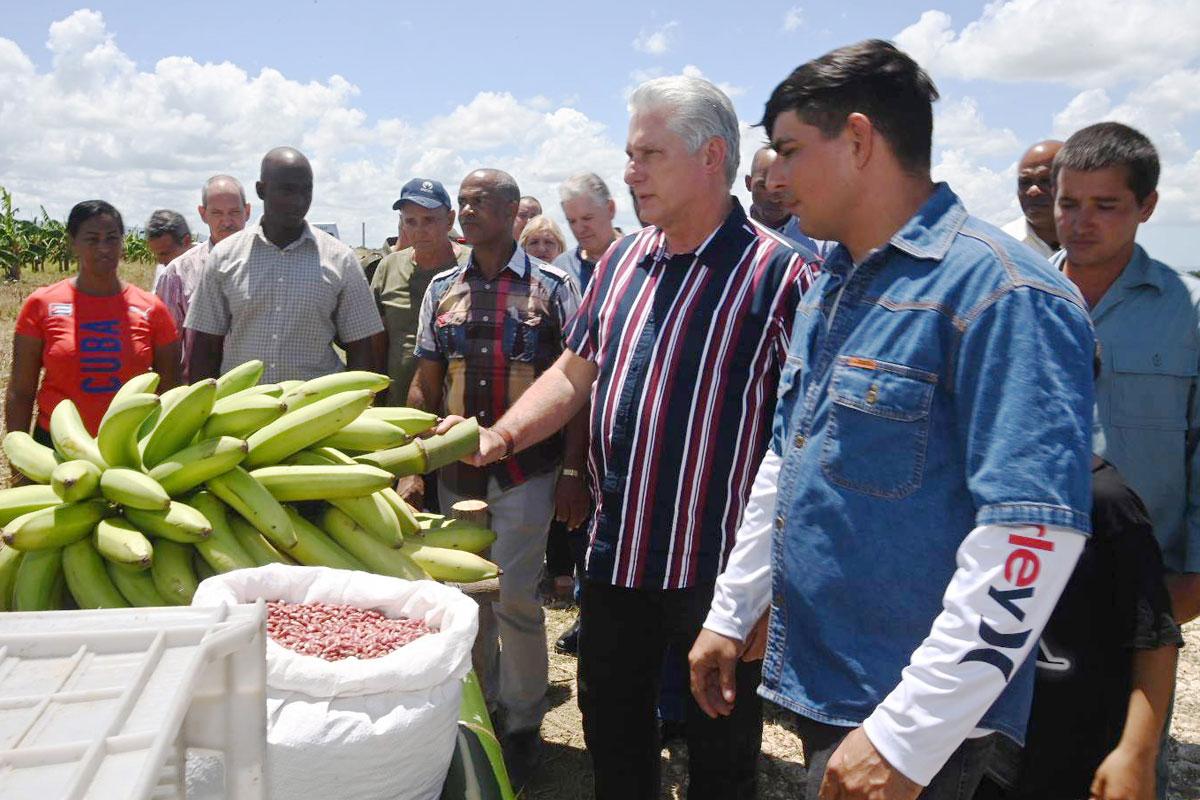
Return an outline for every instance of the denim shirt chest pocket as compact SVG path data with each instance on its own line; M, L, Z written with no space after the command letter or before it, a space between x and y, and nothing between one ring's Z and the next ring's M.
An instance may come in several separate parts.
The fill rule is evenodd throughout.
M833 369L829 387L829 420L821 456L822 469L831 481L845 488L883 498L903 498L917 490L922 482L930 424L930 412L937 376L922 370L869 358L840 356Z
M1112 368L1111 423L1120 427L1165 430L1184 430L1187 426L1189 390L1197 375L1198 352L1194 349L1148 343L1144 345L1114 345L1112 349Z

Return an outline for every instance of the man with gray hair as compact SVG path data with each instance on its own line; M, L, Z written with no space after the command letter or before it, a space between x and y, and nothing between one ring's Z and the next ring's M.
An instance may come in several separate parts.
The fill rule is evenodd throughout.
M559 193L563 212L577 242L577 247L562 254L554 261L555 265L566 270L575 280L581 292L587 290L596 262L616 239L618 234L613 225L616 209L615 203L605 182L595 173L582 173L570 177L560 186Z
M170 262L165 268L154 291L165 303L183 336L182 359L182 380L188 383L188 364L194 344L194 331L183 326L188 310L213 247L231 235L242 230L249 219L251 207L247 201L242 184L231 176L220 174L209 178L202 187L201 203L196 210L209 229L209 237L206 242L190 249Z
M680 75L645 82L631 96L625 180L632 187L645 228L614 243L599 260L567 339L567 351L489 428L482 430L474 465L490 464L533 447L566 425L591 399L588 474L596 507L591 519L581 602L578 654L579 696L586 742L593 759L597 799L658 798L660 783L660 748L655 716L659 680L669 645L679 663L699 632L749 494L754 470L766 449L778 378L800 296L813 280L813 266L778 236L753 224L730 191L738 170L739 126L731 101L712 82ZM740 695L752 699L727 717L711 719L688 697L689 798L754 798L762 728L761 705L753 701L760 665L747 661L737 673Z
M155 255L156 263L151 291L156 292L166 265L192 247L192 239L186 219L180 213L167 209L160 209L153 212L146 225L146 234L147 248Z

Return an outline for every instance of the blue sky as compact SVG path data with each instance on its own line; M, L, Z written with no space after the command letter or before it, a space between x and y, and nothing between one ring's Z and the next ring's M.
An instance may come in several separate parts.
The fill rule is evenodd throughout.
M936 128L935 175L950 181L975 213L1000 224L1016 216L1013 164L1027 144L1101 119L1118 118L1139 125L1158 143L1164 160L1163 201L1141 237L1154 254L1181 267L1200 267L1193 253L1200 228L1200 200L1192 189L1200 175L1200 0L1129 2L1103 0L1010 0L988 4L934 0L889 2L709 4L674 2L545 3L218 2L177 9L175 4L129 2L83 5L51 1L9 8L0 31L0 179L26 212L42 204L59 217L82 196L109 196L136 222L159 205L180 208L199 226L194 209L199 180L219 170L252 182L259 156L275 143L304 148L318 168L312 220L337 220L346 239L357 245L362 221L373 244L395 227L391 203L404 180L417 174L444 180L452 192L469 167L491 165L510 169L524 188L554 207L555 185L573 171L595 169L620 193L626 93L643 78L684 71L701 74L727 89L747 126L758 121L766 95L795 65L844 43L874 36L896 40L928 68L942 91ZM762 132L746 127L743 151L748 156ZM632 222L624 202L620 219Z

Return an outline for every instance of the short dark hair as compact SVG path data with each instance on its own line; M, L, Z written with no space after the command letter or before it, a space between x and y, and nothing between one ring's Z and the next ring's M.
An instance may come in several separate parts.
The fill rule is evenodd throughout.
M761 123L770 137L778 115L792 110L807 124L815 126L828 138L836 136L845 128L847 117L855 112L865 114L891 147L901 165L912 171L927 170L931 162L933 116L931 103L940 97L932 79L912 58L889 42L873 39L839 48L800 66L775 88L766 106Z
M170 235L176 244L183 245L185 237L190 236L190 230L185 218L177 212L166 209L160 209L153 212L146 225L146 238L150 239L165 235Z
M1160 164L1157 151L1150 139L1136 129L1118 122L1102 122L1081 129L1068 138L1054 159L1051 170L1052 181L1056 179L1063 168L1087 172L1113 167L1126 167L1127 184L1140 205L1156 188L1160 172Z
M92 218L99 216L109 216L115 219L123 236L124 232L123 220L119 211L111 204L102 200L88 200L76 204L69 213L66 225L66 231L71 238L75 237L83 224Z

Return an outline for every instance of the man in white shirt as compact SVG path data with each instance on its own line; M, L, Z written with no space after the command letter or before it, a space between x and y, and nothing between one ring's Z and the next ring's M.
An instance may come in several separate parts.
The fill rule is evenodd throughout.
M1004 226L1002 230L1030 247L1045 258L1050 258L1060 247L1053 214L1053 197L1051 189L1051 169L1054 158L1063 144L1055 140L1045 140L1030 147L1018 162L1018 199L1024 216Z

